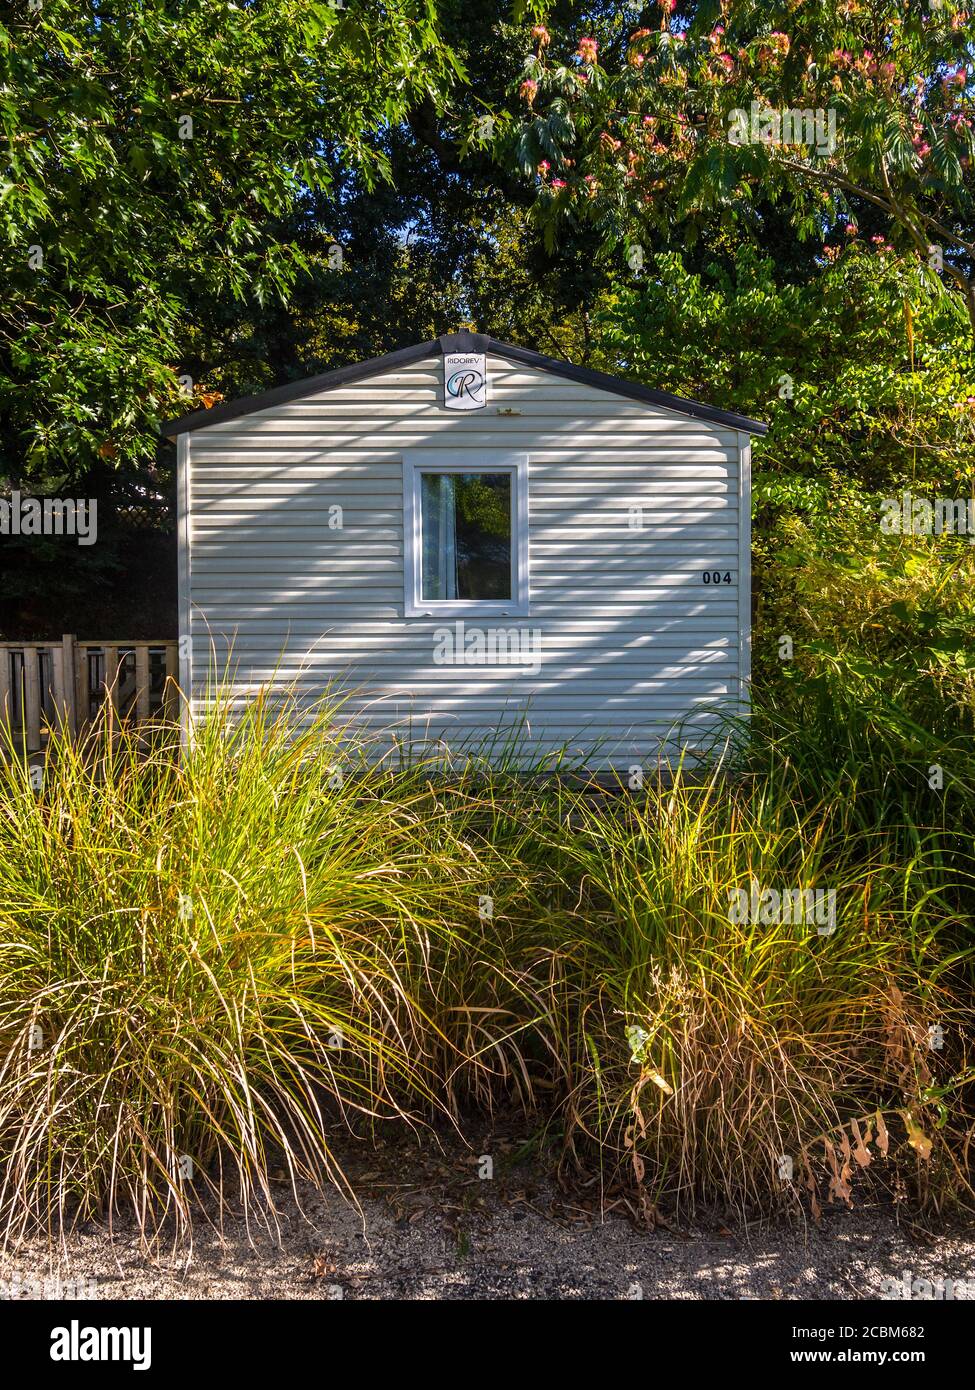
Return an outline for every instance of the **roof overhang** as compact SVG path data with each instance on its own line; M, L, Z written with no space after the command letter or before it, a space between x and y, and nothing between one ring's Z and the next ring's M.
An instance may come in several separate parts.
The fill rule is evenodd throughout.
M655 406L732 430L762 435L768 431L766 424L741 415L629 381L623 378L549 358L532 350L501 342L485 335L463 331L389 353L379 357L290 383L259 394L196 411L160 425L161 433L169 438L250 415L290 401L313 395L395 369L429 357L452 353L484 353L526 365L642 404Z

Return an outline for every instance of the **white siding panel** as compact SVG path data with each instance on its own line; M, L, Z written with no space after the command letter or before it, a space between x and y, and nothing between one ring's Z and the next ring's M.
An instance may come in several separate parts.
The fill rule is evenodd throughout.
M741 440L733 430L625 399L542 371L491 358L488 407L469 415L443 411L441 360L433 359L193 432L185 474L189 511L193 691L199 708L210 662L228 674L237 699L273 677L312 702L327 687L352 692L341 717L369 731L457 745L519 733L532 757L567 746L599 768L652 764L679 720L692 747L714 724L713 708L739 697L741 672L739 581L740 559ZM406 449L443 449L444 456L493 447L529 453L531 616L490 620L537 643L537 666L439 664L433 659L440 620L403 618L402 452ZM702 574L712 570L731 573L731 584L704 585ZM328 527L336 505L342 509L342 529Z

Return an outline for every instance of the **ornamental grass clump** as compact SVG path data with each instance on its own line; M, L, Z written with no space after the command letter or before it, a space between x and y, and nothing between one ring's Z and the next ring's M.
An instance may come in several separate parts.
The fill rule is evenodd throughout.
M336 741L336 708L307 711L263 693L241 712L220 701L197 727L190 751L181 759L176 729L160 729L147 747L102 725L80 747L52 733L39 791L23 753L8 743L0 784L0 1213L9 1233L38 1222L51 1229L97 1214L134 1213L147 1230L169 1216L185 1231L194 1209L219 1210L228 1199L269 1202L271 1169L348 1190L334 1152L335 1133L442 1108L445 1079L477 1091L479 1074L507 1062L497 1048L479 1057L478 1024L464 1015L459 987L479 951L464 938L484 935L477 901L485 891L478 859L464 839L459 808L436 801L420 764L393 776ZM441 996L446 1018L464 1045L459 1052L437 1019Z
M79 744L53 731L38 771L8 738L0 771L0 1230L61 1232L88 1217L136 1219L146 1237L165 1227L178 1237L240 1205L274 1224L276 1203L310 1183L355 1199L341 1162L350 1145L396 1129L452 1124L461 1139L486 1116L515 1107L555 1141L564 1168L649 1220L683 1218L704 1207L742 1213L850 1202L870 1186L937 1205L971 1201L973 882L970 771L955 759L946 797L916 791L899 722L863 723L855 740L832 725L857 717L824 702L793 717L757 709L713 766L680 767L634 791L524 775L526 748L507 749L499 771L474 749L449 756L353 733L338 697L307 706L286 690L234 701L214 686L184 752L172 726L145 733L101 723Z
M560 929L571 959L569 1026L560 1048L572 1081L561 1110L570 1155L614 1181L626 1173L645 1211L692 1212L702 1204L745 1212L801 1203L816 1213L824 1201L849 1202L859 1179L880 1175L887 1189L941 1202L951 1195L970 1203L975 1024L971 985L974 864L949 813L914 823L903 798L878 783L876 766L812 757L815 729L775 727L758 711L746 763L735 769L693 774L683 768L609 810L591 800L576 801L571 818L536 822L576 900Z

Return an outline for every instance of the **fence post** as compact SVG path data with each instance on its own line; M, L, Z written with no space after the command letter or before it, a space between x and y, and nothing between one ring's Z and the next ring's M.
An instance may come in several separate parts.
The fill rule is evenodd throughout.
M11 653L9 648L5 646L0 646L0 721L12 725L13 702L11 678Z
M40 727L40 677L38 649L35 645L25 645L23 650L24 660L24 742L28 751L37 751L41 748Z
M114 732L118 703L119 654L117 646L105 646L105 662L104 679L110 737Z
M58 683L59 709L67 730L73 735L77 732L76 678L75 663L76 659L75 638L70 634L63 634L60 652L55 648L55 669L57 674L58 656L60 654L60 679Z
M68 731L67 712L63 697L64 687L64 657L63 646L58 645L51 647L52 676L51 681L54 709L52 725L63 731Z
M148 720L150 711L150 697L149 650L147 645L137 644L135 651L136 701L136 715L139 720Z
M74 639L75 708L76 716L76 728L79 733L88 726L90 718L90 692L89 687L90 679L88 653L88 648Z
M162 711L165 718L178 717L179 709L178 681L179 676L177 643L166 643L165 648L165 679Z

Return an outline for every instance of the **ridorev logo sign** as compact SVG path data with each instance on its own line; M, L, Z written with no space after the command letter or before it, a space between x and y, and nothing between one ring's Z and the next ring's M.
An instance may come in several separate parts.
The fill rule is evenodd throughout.
M484 354L444 354L444 407L448 409L467 411L483 408L486 404L486 358Z

